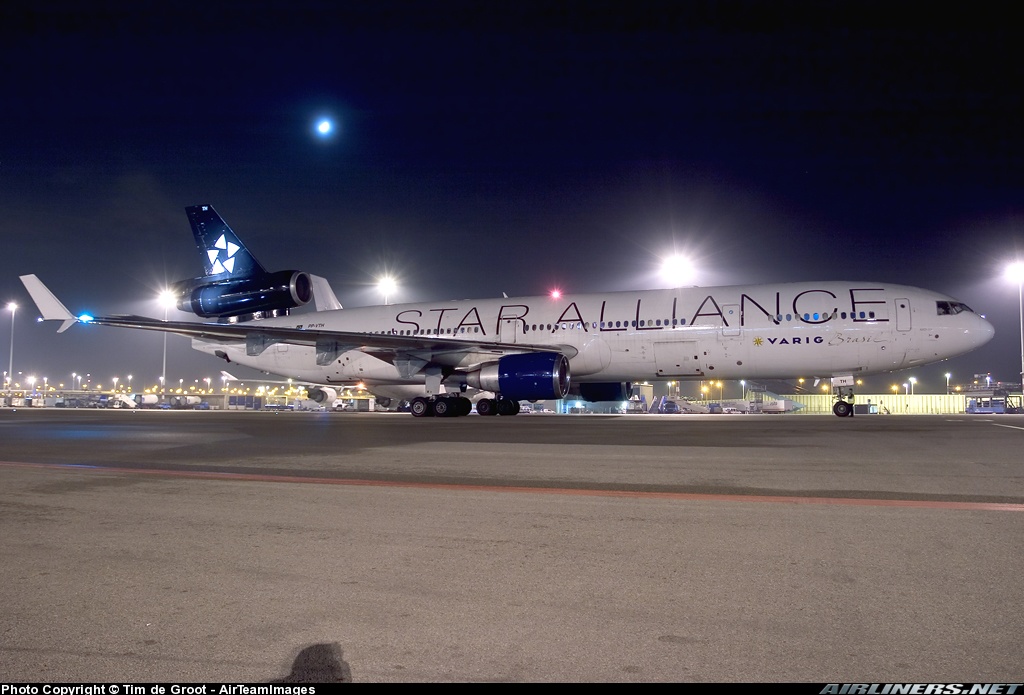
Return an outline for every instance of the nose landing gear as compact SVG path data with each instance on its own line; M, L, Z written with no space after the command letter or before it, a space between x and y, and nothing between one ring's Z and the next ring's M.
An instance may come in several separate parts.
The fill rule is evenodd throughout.
M834 414L839 417L854 416L854 380L852 376L850 377L834 377L831 379L833 395L835 402L832 409Z

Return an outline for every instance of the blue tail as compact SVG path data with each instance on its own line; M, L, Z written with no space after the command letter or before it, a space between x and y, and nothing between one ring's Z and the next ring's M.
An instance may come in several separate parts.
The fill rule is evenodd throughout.
M211 205L198 205L185 208L193 231L197 247L203 258L205 276L215 276L219 279L242 278L266 275L267 271L246 248Z

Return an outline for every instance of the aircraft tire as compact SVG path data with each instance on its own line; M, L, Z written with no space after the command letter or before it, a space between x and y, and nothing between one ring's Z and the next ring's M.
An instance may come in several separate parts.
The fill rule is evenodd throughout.
M454 416L456 413L454 405L448 398L437 398L432 404L433 414L438 417L443 417Z
M410 411L414 417L422 417L434 415L433 409L430 403L426 398L420 397L415 397L410 404Z
M506 416L511 416L517 414L518 410L518 402L506 399L502 399L497 401L497 411L499 415Z
M843 417L852 415L852 406L848 402L840 400L834 404L833 409L834 414L839 417Z
M478 401L476 405L477 413L482 416L492 416L497 414L497 402L493 399L485 398Z
M473 405L470 399L461 396L456 399L457 406L456 415L461 416L468 416L472 410Z

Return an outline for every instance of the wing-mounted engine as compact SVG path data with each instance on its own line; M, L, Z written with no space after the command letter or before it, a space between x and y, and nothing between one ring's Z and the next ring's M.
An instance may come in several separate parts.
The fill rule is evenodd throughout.
M306 389L308 398L319 404L329 406L334 403L338 396L336 390L330 387L319 386Z
M475 388L500 394L503 399L515 401L522 400L543 400L564 398L569 390L570 379L568 359L561 353L542 352L507 355L501 358L495 363L486 366L477 371L467 375L467 384Z
M207 318L244 320L250 318L287 315L291 309L309 304L313 297L313 284L309 273L295 270L286 270L257 276L211 281L209 277L197 278L173 284L172 290L178 309Z

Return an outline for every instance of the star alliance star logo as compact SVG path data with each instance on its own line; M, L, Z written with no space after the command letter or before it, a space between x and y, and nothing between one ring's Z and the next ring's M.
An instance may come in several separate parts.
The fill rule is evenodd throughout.
M760 337L755 337L753 340L755 346L761 346L763 343L763 339Z
M207 249L209 260L212 265L211 274L232 273L235 261L234 257L240 247L233 243L227 241L223 233L215 243L213 249Z

